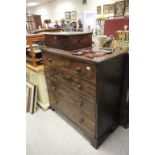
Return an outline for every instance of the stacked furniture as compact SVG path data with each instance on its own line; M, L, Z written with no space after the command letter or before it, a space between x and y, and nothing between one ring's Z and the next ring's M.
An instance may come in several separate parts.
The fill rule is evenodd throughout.
M89 139L92 145L96 148L103 142L106 138L117 126L119 122L120 114L120 107L122 95L122 89L124 70L123 66L128 58L128 55L126 51L116 51L112 54L107 55L100 57L92 59L87 58L83 56L78 56L72 55L73 50L83 48L86 48L86 50L91 50L91 33L57 33L52 34L48 33L50 34L45 34L45 43L49 46L43 49L45 72L50 101L52 102L52 108L56 110L60 115L64 116L74 124Z

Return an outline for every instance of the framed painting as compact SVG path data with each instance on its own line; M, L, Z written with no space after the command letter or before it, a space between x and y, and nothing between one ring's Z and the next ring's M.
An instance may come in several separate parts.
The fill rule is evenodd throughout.
M101 14L101 6L97 6L97 14Z
M115 17L122 16L124 15L125 9L125 1L117 1L119 2L115 2L115 6L114 15Z
M37 104L37 88L35 84L34 86L31 82L27 81L26 82L26 112L34 113L36 110L37 105L36 107Z
M103 12L104 14L108 14L109 13L109 9L110 5L108 3L107 5L103 5Z
M30 112L30 105L31 101L30 100L30 92L31 94L30 90L31 91L29 87L26 87L26 112Z
M70 15L71 20L76 20L77 16L77 15L76 11L72 11L71 10Z
M114 4L110 4L109 7L109 13L114 13L115 4L114 6Z
M65 12L65 18L66 20L70 20L70 12L68 11L69 12Z

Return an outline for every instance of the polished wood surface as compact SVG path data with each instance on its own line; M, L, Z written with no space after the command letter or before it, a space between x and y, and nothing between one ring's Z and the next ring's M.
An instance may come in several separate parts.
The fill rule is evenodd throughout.
M85 97L79 94L78 92L74 91L71 90L62 84L47 78L46 77L47 83L50 87L48 87L49 92L51 92L51 96L52 94L55 98L55 103L57 103L59 99L59 97L64 98L62 99L66 101L66 104L72 104L77 108L79 108L79 110L84 112L87 116L88 117L92 120L95 121L96 117L96 102L92 102L90 101Z
M55 99L55 103L53 106L53 108L60 112L70 120L89 138L92 145L96 148L103 142L106 138L117 126L119 122L120 114L120 107L122 96L122 88L124 69L123 67L125 63L126 59L127 51L116 51L112 54L109 54L99 58L90 59L83 56L78 56L72 55L71 51L66 51L49 48L44 48L43 51L45 68L45 72L48 88L49 96Z
M112 130L119 124L120 107L122 95L121 90L122 90L123 76L124 69L123 67L125 63L126 57L127 54L123 55L119 55L101 63L97 68L97 93L98 91L97 98L98 105L97 107L97 111L98 115L97 120L97 139L102 139L102 137L109 129ZM103 122L105 123L100 123Z
M50 32L61 32L62 30L62 28L43 28L38 31L39 32L45 32L43 33Z
M67 75L66 72L63 71L55 68L45 66L45 69L47 73L46 76L50 79L57 81L62 84L69 88L70 88L75 91L79 93L80 95L84 95L87 98L92 102L93 102L97 101L95 100L96 96L96 89L95 85L91 84L91 83L77 77L68 73Z
M60 28L40 28L42 29L31 30L33 31L28 31L30 35L31 33L33 35L34 34L38 35L36 34L43 34L56 32L60 32L64 29Z
M87 35L91 34L92 36L92 33L90 32L54 32L52 33L46 32L43 34L47 35L56 36L74 36Z
M57 55L58 57L58 55L62 57L63 60L64 56L66 58L72 59L77 61L84 62L90 64L94 64L92 65L97 64L102 63L102 62L117 56L119 55L123 55L128 53L128 51L124 50L116 49L115 52L111 53L112 54L107 54L103 56L99 57L95 57L92 59L89 58L84 56L80 56L72 55L73 52L76 52L74 51L70 51L57 49L48 47L46 47L41 50L46 51L46 53L50 53L48 54L52 53L52 56ZM88 50L92 51L92 47L88 47L88 48L79 49L78 52L79 52L86 49L87 50Z
M65 57L64 57L54 54L51 55L50 53L46 52L44 55L45 58L44 61L46 65L54 67L54 68L63 70L63 71L68 73L72 75L78 77L76 78L81 78L92 83L93 84L97 83L96 82L96 67L94 65L85 63L81 61L78 61L74 59L69 59Z
M82 33L70 32L72 33L66 32L60 32L58 33L45 33L45 41L47 46L50 47L58 49L66 50L71 51L76 49L80 49L86 47L91 47L92 45L92 34L90 33Z
M49 90L49 94L51 94L54 96L56 103L55 101L55 106L54 106L56 110L60 111L75 123L81 126L79 127L85 130L84 131L88 132L89 133L87 134L93 137L95 136L95 108L95 104L90 103L88 100L80 96L80 95L61 84L48 79L47 80L48 86L50 87ZM89 109L89 113L88 111ZM91 110L91 114L90 112ZM82 119L84 120L81 120Z

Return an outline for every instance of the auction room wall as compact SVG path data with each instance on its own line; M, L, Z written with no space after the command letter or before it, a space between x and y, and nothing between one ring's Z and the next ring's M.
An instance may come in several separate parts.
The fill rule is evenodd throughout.
M51 2L50 2L34 7L27 10L28 13L38 14L42 16L42 22L45 19L52 19L53 23L56 19L58 20L62 20L60 19L65 18L64 13L64 12L68 11L72 11L76 9L78 18L82 18L81 17L85 10L86 11L92 11L96 12L96 7L100 5L102 6L102 10L103 9L103 5L113 3L121 0L87 0L87 4L82 4L82 0L55 0Z

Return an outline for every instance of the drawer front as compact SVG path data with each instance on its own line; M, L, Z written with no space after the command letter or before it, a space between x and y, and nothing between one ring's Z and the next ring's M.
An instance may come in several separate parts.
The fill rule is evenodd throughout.
M58 102L61 101L69 105L73 105L74 106L80 111L84 113L85 113L85 116L86 114L88 118L95 122L96 118L96 104L94 104L87 100L85 97L81 96L74 91L73 91L70 89L62 85L61 84L54 81L51 81L51 80L47 78L47 82L49 93L49 95L53 97L54 96L56 103L60 103Z
M90 35L81 35L79 36L70 36L69 38L69 42L70 50L79 49L87 47L91 47L92 45L92 36ZM65 43L68 44L68 42Z
M57 105L56 104L58 110L61 112L67 117L80 128L84 131L85 134L92 137L93 138L95 138L95 122L94 122L87 118L85 114L81 112L78 111L73 105L69 105L64 102L60 100Z
M96 69L94 65L92 65L81 62L73 60L59 56L53 55L49 53L44 53L44 64L50 66L52 66L61 70L65 73L67 73L77 77L88 81L93 84L96 84Z
M92 45L92 36L91 34L83 35L69 36L65 36L49 35L47 34L45 38L45 41L47 46L59 49L71 51L74 50L87 47L91 47Z
M96 89L95 85L92 84L86 81L76 77L74 77L61 71L58 69L53 67L45 66L45 71L46 77L56 82L58 81L61 85L62 84L67 87L71 89L76 91L76 92L82 96L84 96L93 103L95 103L96 99Z
M64 39L60 36L49 35L45 35L45 40L46 46L53 47L54 48L61 49L62 47L62 39Z

